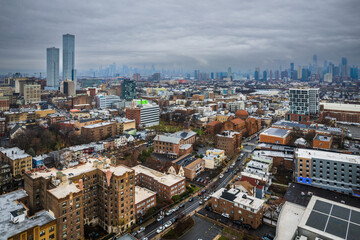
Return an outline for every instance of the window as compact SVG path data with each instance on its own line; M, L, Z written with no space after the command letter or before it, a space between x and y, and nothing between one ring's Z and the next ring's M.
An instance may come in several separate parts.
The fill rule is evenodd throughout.
M46 232L45 230L44 230L40 232L40 237L44 236Z
M53 232L54 230L54 226L53 226L49 228L49 232Z
M62 205L62 207L66 207L67 203L66 205L66 202L63 202Z

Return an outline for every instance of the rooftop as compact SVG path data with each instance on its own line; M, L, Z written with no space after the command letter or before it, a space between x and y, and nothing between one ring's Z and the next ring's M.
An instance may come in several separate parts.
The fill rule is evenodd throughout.
M307 149L298 148L295 153L298 158L313 158L332 161L344 162L352 164L360 164L360 157L359 155L355 155L326 151Z
M25 191L21 189L21 190L14 191L0 196L0 207L1 211L0 218L0 234L2 239L7 239L10 237L20 233L37 226L42 226L56 219L46 211L42 211L38 212L33 216L29 217L25 217L24 220L17 223L16 224L10 221L10 215L17 216L21 213L27 212L24 208L24 205L16 201L19 199L26 197L27 195Z
M142 165L138 165L134 167L131 169L135 170L136 175L141 173L145 175L149 176L153 178L160 183L169 186L171 186L185 179L186 178L170 174L165 174L163 173L144 166Z
M347 240L358 239L360 232L360 209L326 199L315 196L312 196L299 225L299 229L304 229L305 232L310 232L315 234L322 238L338 240L346 239Z
M295 234L295 232L300 221L305 211L306 207L296 204L289 202L285 202L285 203L282 207L278 220L278 222L276 230L276 240L285 240L292 239Z
M319 104L324 106L324 110L344 111L356 112L360 112L360 105L356 104L352 104L336 103L321 103Z
M147 199L156 195L156 193L152 191L145 188L139 187L140 186L135 186L135 204L137 204L141 202L146 199Z
M317 134L314 139L320 141L326 142L330 142L332 138L333 137L329 136Z
M232 188L228 190L224 189L226 188L222 188L217 191L210 196L218 199L221 198L239 205L240 209L245 207L254 209L256 213L263 205L264 204L264 200L253 197L250 196L242 192L238 189L236 188Z
M12 160L21 159L28 157L30 157L30 155L26 153L25 152L25 151L18 148L18 147L15 147L11 148L0 148L0 152L1 152L6 155L6 156Z
M113 122L102 122L98 123L89 125L83 126L83 128L95 128L99 127L106 126L114 124Z
M291 131L289 130L287 130L279 128L270 128L261 133L261 135L265 135L272 136L281 137L283 138L289 135Z
M170 136L180 138L185 140L190 138L191 137L195 136L197 134L193 131L178 131L180 132L176 132L170 135Z
M154 139L155 141L166 142L172 143L175 144L179 144L181 139L177 137L162 135L157 135Z

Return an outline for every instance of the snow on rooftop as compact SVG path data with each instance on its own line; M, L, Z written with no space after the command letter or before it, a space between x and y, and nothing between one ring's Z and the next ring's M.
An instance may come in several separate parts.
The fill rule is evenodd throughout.
M16 201L28 195L23 189L14 191L0 196L0 212L1 210L0 219L0 231L1 239L7 239L10 237L23 232L34 227L38 226L42 226L56 219L48 212L43 210L43 211L38 212L33 216L29 217L25 217L24 221L19 222L15 224L10 221L11 212L24 209L24 205Z
M289 134L290 134L291 131L289 130L287 130L279 128L270 128L261 133L261 135L275 136L278 137L285 137Z
M12 148L0 148L0 151L4 154L9 158L12 160L20 159L28 157L30 157L30 155L26 153L25 152L25 151L18 148L19 147L14 147Z

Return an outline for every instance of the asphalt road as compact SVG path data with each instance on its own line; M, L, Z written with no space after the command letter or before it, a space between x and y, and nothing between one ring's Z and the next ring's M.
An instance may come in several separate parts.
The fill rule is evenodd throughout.
M205 240L211 240L215 238L222 230L222 227L219 226L202 218L195 215L194 214L193 218L195 222L195 226L188 232L180 238L178 239L183 240L196 240L200 239Z

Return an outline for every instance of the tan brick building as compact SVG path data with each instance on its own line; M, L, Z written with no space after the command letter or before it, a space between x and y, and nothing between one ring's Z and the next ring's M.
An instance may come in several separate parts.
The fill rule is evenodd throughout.
M57 239L84 239L84 224L98 224L107 231L118 233L127 231L135 222L135 171L125 166L120 165L116 167L109 165L111 159L88 159L88 162L82 164L76 167L66 169L61 172L55 169L40 171L25 175L25 189L29 196L29 203L31 212L35 212L41 209L48 210L53 213L56 219L58 228L57 235Z
M171 157L177 157L192 152L192 145L196 140L196 133L192 131L181 131L173 134L167 135L157 135L154 139L154 151L155 153L166 154Z
M138 219L145 215L150 208L155 207L156 207L156 193L152 191L142 187L136 186L135 189L135 208L136 218Z
M14 148L0 148L0 160L3 162L8 163L11 167L13 176L21 176L26 172L31 170L32 168L32 157L23 150L22 150L17 147L12 147Z
M228 190L222 188L217 191L211 195L210 204L214 212L216 212L220 214L225 213L230 215L230 219L242 222L244 224L250 225L253 229L257 229L261 225L264 211L264 200L259 199L248 195L236 188L232 188Z
M16 240L28 240L26 239L41 240L45 239L50 240L56 240L56 233L57 229L56 220L48 211L40 211L33 215L30 215L28 211L26 206L28 194L24 190L20 189L0 196L0 205L2 209L0 217L1 235L1 239Z
M180 195L185 192L185 177L182 177L170 174L165 174L144 166L142 165L137 165L131 169L135 170L136 176L136 185L147 188L157 193L157 196L164 199L169 200L176 195Z
M240 152L241 148L241 139L242 135L238 132L230 131L225 131L220 134L218 134L215 136L216 148L220 149L225 150L225 154L229 156L237 153Z

